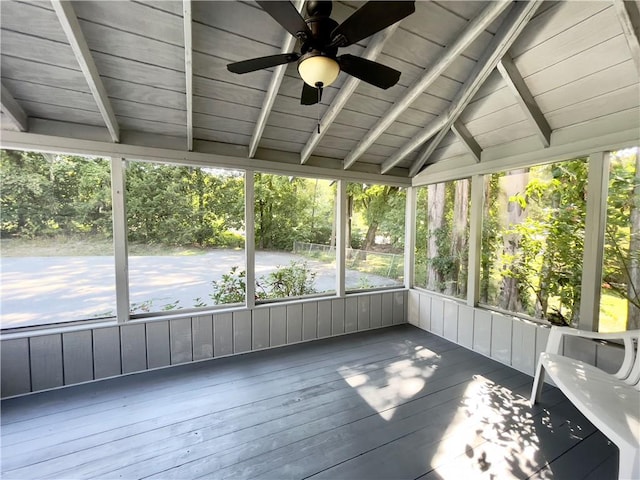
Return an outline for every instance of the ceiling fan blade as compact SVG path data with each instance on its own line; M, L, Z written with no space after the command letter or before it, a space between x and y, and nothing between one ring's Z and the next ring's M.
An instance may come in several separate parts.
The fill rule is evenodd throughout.
M348 54L338 56L337 60L340 64L341 70L361 80L383 89L387 89L394 85L398 82L401 73L394 69L376 62Z
M305 32L309 38L311 37L311 33L305 21L293 4L289 1L257 1L261 8L273 18L292 35L297 38L299 32Z
M332 45L340 47L348 46L372 35L401 20L406 17L415 12L415 1L369 1L350 16L340 25L334 29L331 35L332 41Z
M297 61L300 55L296 53L288 53L284 54L280 54L256 58L233 63L227 65L227 69L233 73L242 74L279 65Z
M318 89L311 86L304 82L303 81L303 86L301 96L301 105L313 105L319 102L319 98L321 101L322 93L322 89Z

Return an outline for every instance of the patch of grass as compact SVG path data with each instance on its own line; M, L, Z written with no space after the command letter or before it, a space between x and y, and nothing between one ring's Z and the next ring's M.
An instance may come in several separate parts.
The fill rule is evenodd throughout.
M113 242L111 238L97 237L59 237L28 239L0 239L0 256L5 257L44 257L67 256L113 256ZM206 254L207 250L194 247L138 244L131 242L128 246L129 256L189 256Z
M627 300L619 297L603 293L601 297L600 308L599 331L602 332L618 332L626 330L626 325L628 310Z

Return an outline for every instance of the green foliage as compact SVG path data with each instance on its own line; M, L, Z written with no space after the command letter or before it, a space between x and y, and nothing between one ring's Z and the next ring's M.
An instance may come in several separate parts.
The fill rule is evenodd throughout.
M292 261L287 267L278 266L276 270L256 280L256 298L260 300L282 298L297 297L315 293L314 284L316 273L311 271L307 263ZM246 271L234 266L230 272L222 276L221 280L212 282L214 292L210 297L218 304L241 303L245 301L246 287Z
M246 283L246 271L234 266L229 273L224 274L220 280L212 282L212 285L214 292L211 297L215 302L217 304L224 304L241 303L245 301Z
M2 185L0 235L4 237L33 238L52 235L111 234L111 202L109 161L102 159L89 159L81 157L59 156L49 159L38 153L1 150L0 155L0 181Z
M524 313L534 316L545 317L555 311L561 312L565 317L574 320L579 311L584 243L584 223L586 212L586 188L588 165L585 158L530 168L525 190L512 195L502 204L499 200L499 180L497 175L492 176L489 187L489 206L485 205L485 222L483 236L482 268L483 272L481 288L485 301L497 305L506 305L506 299L497 297L513 294L514 289L518 297L518 304ZM501 216L507 208L518 208L522 213L517 222L508 225L502 224ZM496 281L502 281L502 288L498 288ZM507 279L512 282L507 290Z
M291 250L295 241L325 244L330 243L334 214L335 187L329 186L329 182L296 177L257 173L254 178L255 192L255 228L256 246L261 249Z
M314 286L316 272L312 272L306 262L300 262L292 261L287 267L277 266L277 269L266 276L261 277L257 284L264 294L264 298L280 298L297 297L316 293Z

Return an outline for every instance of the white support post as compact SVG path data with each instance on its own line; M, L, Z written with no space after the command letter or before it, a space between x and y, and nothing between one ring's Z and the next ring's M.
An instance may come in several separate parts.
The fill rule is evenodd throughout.
M589 162L587 208L584 228L585 232L580 310L578 329L597 332L598 326L601 290L602 270L604 251L607 205L610 156L605 152L598 152L590 155Z
M498 63L497 68L508 87L512 92L523 112L535 128L536 132L544 147L549 147L551 140L551 129L543 114L525 82L516 66L507 52Z
M108 96L77 18L71 2L67 0L52 0L51 4L56 14L85 78L107 128L114 142L119 142L119 127Z
M488 2L484 10L469 21L464 31L459 33L453 42L443 50L439 56L414 82L367 133L344 159L344 169L350 168L367 150L393 123L431 84L437 80L440 76L459 56L463 52L489 27L512 2L498 1L500 2ZM382 166L381 173L386 173L396 165L385 162Z
M614 7L627 42L632 57L635 63L638 72L640 72L640 6L637 1L623 0L613 0Z
M252 309L255 305L255 213L255 205L254 172L248 169L245 173L245 258L246 305L248 309Z
M1 88L0 103L1 110L20 132L24 132L28 130L28 116L20 105L6 87L2 84Z
M405 288L409 289L413 287L414 281L416 230L416 207L417 191L416 187L408 187L406 194L405 227L404 269L404 282Z
M477 162L481 162L481 156L482 150L480 146L462 122L458 118L451 127L451 130L456 136L463 145L469 152Z
M337 180L337 186L338 192L337 196L336 215L336 296L343 297L346 291L346 282L345 278L346 270L346 247L347 243L346 234L347 210L347 180Z
M115 265L116 297L116 314L118 323L123 323L128 321L130 317L129 282L128 269L128 251L126 205L125 174L125 170L126 162L124 158L111 158L111 165L112 216L113 228L114 255Z
M482 226L483 218L484 186L484 176L480 175L474 175L471 179L470 212L469 252L468 257L467 288L467 305L472 307L476 306L479 300L481 269Z
M193 85L192 36L192 9L191 0L183 0L183 17L184 39L185 78L186 106L186 120L187 150L192 152L193 148Z
M248 158L254 158L259 144L268 121L268 119L276 99L287 68L287 63L274 68L268 88L250 141ZM289 53L293 50L296 40L289 32L284 32L285 37L281 47L281 53ZM301 13L304 5L304 0L294 0L294 7Z
M494 69L498 62L511 46L525 27L541 3L541 0L532 0L525 2L515 2L507 16L503 21L498 31L483 53L467 80L458 92L446 112L430 125L416 135L383 164L383 172L401 162L405 157L435 134L435 136L411 166L409 176L414 177L421 169L446 135L453 124L459 117ZM444 125L436 130L434 126L440 126L444 120Z

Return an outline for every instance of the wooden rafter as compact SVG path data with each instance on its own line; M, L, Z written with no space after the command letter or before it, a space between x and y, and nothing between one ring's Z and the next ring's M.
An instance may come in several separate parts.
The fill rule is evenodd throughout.
M266 125L287 68L287 64L276 66L273 72L263 103L260 113L253 132L249 147L249 159L254 157ZM282 44L281 53L289 53L294 47L296 40L291 34L285 32L285 38ZM304 0L296 0L294 4L297 10L301 12L304 5Z
M6 87L2 84L1 89L0 102L2 111L6 116L15 126L18 130L24 132L28 130L28 116L20 105Z
M526 2L516 2L481 58L465 83L454 99L445 116L446 120L444 125L415 161L410 169L410 176L417 174L438 146L451 127L461 114L501 59L506 53L530 20L541 3L541 0L534 0ZM405 145L391 159L395 165L404 159L407 155L431 136L426 137L422 134L418 134Z
M344 161L344 169L350 168L366 151L415 100L443 73L500 14L508 6L510 2L491 2L478 16L471 20L465 31L461 33L449 47L445 49L435 62L403 93L402 98L393 104L390 108L360 141L356 147L347 155Z
M119 127L109 99L90 51L74 10L70 1L52 0L52 5L55 12L88 84L88 85L113 141L118 143L119 139Z
M497 67L503 79L514 95L519 105L534 127L544 146L549 148L551 137L551 129L543 114L509 54L507 52L498 63Z
M186 120L187 126L187 150L193 151L193 77L192 32L192 9L191 0L183 0L184 45L185 73L186 99L186 110L187 116Z
M474 158L477 162L481 162L481 154L482 150L480 146L476 141L468 130L460 120L456 120L451 127L451 130Z
M613 0L613 2L617 15L637 69L640 73L640 8L636 1Z
M357 78L350 76L341 87L340 91L320 121L320 133L314 131L301 152L301 164L306 163L315 148L322 139L330 126L351 97L360 82ZM387 40L391 37L398 27L399 22L372 36L362 57L369 60L375 60L381 52Z

